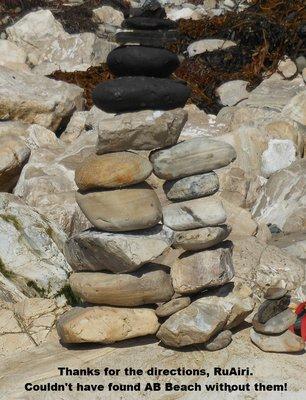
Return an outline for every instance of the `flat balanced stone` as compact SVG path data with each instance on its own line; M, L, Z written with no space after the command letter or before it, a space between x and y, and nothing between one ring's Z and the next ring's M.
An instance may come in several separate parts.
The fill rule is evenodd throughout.
M166 78L179 67L180 63L177 55L165 49L140 46L123 46L115 49L110 52L107 58L107 64L112 72L117 76L132 76L136 75L143 76L150 76L162 78Z
M216 226L222 224L226 221L226 213L220 200L215 198L203 198L172 204L163 207L163 220L165 225L176 231L181 231L210 226Z
M76 307L70 310L60 317L57 324L57 332L62 342L66 344L81 343L99 343L108 344L127 339L153 334L155 334L159 327L159 324L154 310L142 308L140 309L111 307L104 306L100 307L90 307L86 308Z
M115 151L119 151L131 149L136 150L151 150L157 148L169 146L176 144L180 134L187 120L187 112L181 108L167 111L157 111L147 110L130 113L121 114L109 119L106 119L98 123L97 127L98 133L98 138L96 151L99 154Z
M230 281L234 276L234 269L232 261L232 252L231 247L225 243L215 248L203 251L192 253L185 253L176 260L171 269L171 276L173 285L175 292L182 294L189 294L199 292L207 288L220 286Z
M280 287L269 287L265 293L264 297L267 299L274 300L279 299L285 296L288 292L288 290Z
M149 228L155 226L162 218L162 209L158 197L152 188L147 183L144 183L126 188L114 190L83 192L76 192L76 200L79 206L89 221L98 229L113 232L129 231Z
M102 188L118 188L143 182L148 178L152 171L152 165L149 160L134 153L130 152L119 152L100 155L89 155L75 171L75 182L80 190L88 190Z
M296 335L288 330L283 333L279 335L268 336L257 332L253 329L251 329L250 334L251 339L253 343L257 346L263 351L267 352L288 353L302 352L304 350L305 344L302 338Z
M172 30L161 31L151 30L145 30L147 31L141 30L133 31L123 31L119 32L115 35L115 39L117 43L122 44L128 44L148 46L157 47L162 47L170 44L180 40L180 35L178 31Z
M138 76L140 77L123 77L101 83L97 85L92 94L93 101L96 106L104 111L112 113L116 113L141 110L145 109L156 110L168 110L184 106L189 97L191 92L189 88L183 83L168 79Z
M225 166L235 160L236 156L235 149L229 144L225 142L219 141L206 137L199 137L187 141L181 142L168 149L160 150L151 153L150 158L151 162L153 162L154 172L159 178L170 180L211 171Z
M170 301L159 306L155 311L156 315L159 317L167 317L185 308L191 303L191 299L188 297L180 297L170 300Z
M185 308L170 316L161 326L157 333L157 337L166 345L176 347L181 347L194 344L198 344L207 342L212 337L222 330L223 326L225 325L228 314L224 308L217 305L205 304L200 299L195 301Z
M267 334L278 334L286 331L289 327L295 323L297 315L289 309L287 309L268 320L266 323L262 324L258 321L258 316L256 313L252 321L253 326L256 332Z
M83 272L71 274L69 281L72 291L85 301L94 304L120 306L126 306L126 307L157 303L170 300L174 292L172 287L170 275L165 268L157 266L148 265L143 267L135 273L131 274L123 274L117 275L109 273L98 272L89 273Z
M178 26L177 22L173 21L169 19L165 19L144 17L132 17L125 19L122 24L122 27L127 28L139 30L159 30L164 29L164 30L177 28Z
M211 195L217 192L219 188L219 180L217 174L214 172L210 172L204 174L194 175L176 180L170 181L166 181L163 187L164 190L168 199L172 201L180 201L189 200L206 196Z
M177 232L174 233L174 241L173 246L178 248L182 248L185 250L194 251L203 250L209 248L218 244L227 238L231 232L230 226L226 225L221 225L216 227L209 227Z
M267 322L270 319L285 310L286 310L290 303L290 297L291 296L287 295L279 299L271 300L267 300L263 302L260 306L258 310L258 321L263 324Z
M173 232L168 228L162 225L158 225L150 229L132 232L120 233L103 232L91 229L76 234L69 238L64 247L64 253L68 262L74 271L110 271L114 273L122 273L135 271L143 265L153 261L170 249L173 239Z
M217 351L222 349L228 346L232 341L232 333L230 330L226 330L219 333L207 343L205 345L205 349L211 351Z

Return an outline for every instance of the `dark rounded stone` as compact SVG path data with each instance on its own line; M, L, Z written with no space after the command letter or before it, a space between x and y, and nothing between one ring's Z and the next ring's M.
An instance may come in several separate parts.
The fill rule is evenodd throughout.
M174 43L180 39L180 35L177 31L173 30L164 31L148 30L147 31L143 30L136 30L134 31L124 31L118 32L115 36L116 41L120 44L137 44L145 46L162 47L168 44Z
M144 17L132 17L124 20L122 24L122 27L131 29L148 30L173 29L177 28L178 24L174 21L167 19L152 18Z
M107 58L107 63L111 71L117 76L130 76L137 75L144 76L167 77L178 68L180 63L177 55L165 49L140 46L124 46L115 49L110 52Z
M107 112L116 113L142 110L146 109L157 110L168 110L184 106L191 92L188 86L183 83L168 79L164 79L139 76L141 77L123 77L101 83L94 90L92 96L94 104L99 108Z

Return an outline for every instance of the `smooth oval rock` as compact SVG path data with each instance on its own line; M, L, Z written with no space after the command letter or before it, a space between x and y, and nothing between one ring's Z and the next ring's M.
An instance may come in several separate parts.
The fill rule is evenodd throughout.
M191 299L188 297L178 297L180 298L175 298L166 303L163 304L158 307L155 311L156 315L159 317L164 318L162 317L167 317L185 308L191 303Z
M153 334L155 334L159 327L159 324L154 310L143 308L136 309L130 308L122 308L102 306L102 307L94 306L96 307L74 307L60 317L57 323L57 332L62 342L66 344L81 343L99 343L108 344L127 339Z
M163 187L165 193L168 199L172 201L180 201L189 200L206 196L211 195L217 192L219 188L219 182L218 175L214 172L210 172L204 174L194 175L176 180L172 181L166 181Z
M119 152L100 155L93 154L86 158L79 167L75 170L75 182L80 190L88 190L102 188L118 188L143 182L148 178L152 171L152 166L149 160L134 153L130 152Z
M173 246L177 248L182 248L185 250L192 251L203 250L214 246L221 242L227 238L231 232L231 228L227 225L223 225L215 227L208 227L191 230L176 232L174 234L174 241Z
M76 200L81 209L90 222L98 229L113 232L129 231L148 228L155 226L162 219L162 209L158 198L153 189L147 183L143 183L127 188L104 191L94 191L82 193L77 191L76 196Z
M151 153L150 159L153 164L155 174L160 178L170 180L211 171L226 166L236 159L236 154L235 149L229 144L225 142L219 141L206 137L198 137L187 141L181 142L168 149L158 150Z
M226 221L226 213L220 200L215 198L201 198L178 203L169 204L163 208L163 220L165 225L176 231L181 231L210 226L214 226L222 224Z
M197 293L207 288L220 286L225 284L231 280L234 276L234 269L232 261L232 253L231 246L227 242L215 248L193 253L186 252L175 261L171 269L171 276L174 289L176 293L184 294Z
M268 352L287 353L291 353L300 352L304 350L305 344L304 340L300 337L288 330L283 333L279 335L275 335L271 336L262 334L257 332L253 329L251 329L250 334L251 339L253 343L257 346L263 351Z
M162 78L168 77L170 75L179 67L180 63L177 55L165 49L140 46L122 46L111 51L107 58L107 64L112 72L117 76L132 76L136 75L141 76L150 76Z
M160 256L169 251L173 240L173 231L170 229L160 224L152 228L145 230L119 233L103 232L93 229L89 229L78 233L70 237L65 243L64 252L65 257L74 271L110 271L114 273L122 273L135 271L143 265L147 263L153 262Z
M258 317L257 313L253 318L252 323L255 330L260 333L269 334L278 334L286 331L289 327L295 323L297 315L289 309L287 309L273 317L263 324L258 321Z
M209 342L205 343L205 349L211 351L215 351L220 350L228 346L232 341L232 333L230 330L226 330L217 334L217 336L211 339Z
M152 265L148 265L143 267L135 273L131 274L123 274L117 275L109 273L98 272L94 273L75 273L71 275L69 281L72 291L85 301L94 304L120 306L137 306L147 304L152 304L170 300L174 292L172 287L170 275L165 268Z
M125 19L122 24L122 27L126 28L144 30L150 30L171 29L175 29L178 25L176 22L169 19L165 19L144 17L132 17Z
M190 95L190 89L183 83L168 79L138 76L139 77L123 77L101 83L95 87L92 95L93 101L96 106L104 111L112 113L116 113L148 109L155 110L168 110L184 106Z

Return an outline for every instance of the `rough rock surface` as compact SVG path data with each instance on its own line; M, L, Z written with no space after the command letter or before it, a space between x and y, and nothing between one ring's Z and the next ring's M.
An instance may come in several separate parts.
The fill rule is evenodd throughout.
M170 146L176 144L180 134L187 119L187 111L180 109L166 111L154 111L146 110L137 112L118 115L109 119L105 119L98 123L96 127L98 134L97 153L101 154L113 151L121 151L130 149L139 150L149 150L161 147Z
M173 286L176 292L182 294L196 293L208 288L223 285L231 280L234 275L234 269L231 256L231 247L225 243L216 248L210 249L204 251L184 254L175 262L171 269L171 275Z
M252 329L250 334L252 342L258 346L262 350L266 352L292 353L301 352L304 350L305 343L302 338L287 330L287 331L279 335L273 335L273 336L261 334L256 332Z
M230 330L226 330L219 333L207 343L205 345L205 349L211 351L215 351L220 350L228 346L232 341L232 333Z
M7 40L0 39L0 52L1 56L0 65L9 68L13 70L22 71L26 71L30 68L25 64L26 60L26 54L23 49L20 48L15 44Z
M73 292L85 301L90 303L104 305L120 306L127 307L158 303L170 300L173 294L173 289L169 273L161 267L148 265L143 267L135 273L131 274L122 274L118 275L114 274L100 272L92 273L81 272L72 274L69 281Z
M306 115L305 117L306 111L305 113L306 107L306 98L305 91L304 91L294 96L290 101L284 108L282 112L284 116L288 117L304 126L306 125Z
M171 230L165 227L159 225L151 229L125 233L119 233L101 232L94 230L87 230L73 236L68 240L65 246L64 252L67 259L72 268L76 271L95 271L108 270L115 273L121 273L135 271L143 265L153 261L169 249L173 241L173 235Z
M233 147L227 143L219 141L217 141L207 137L199 137L183 142L177 144L169 149L157 150L150 155L150 160L152 161L154 168L154 172L159 178L170 180L183 177L211 171L225 166L232 162L236 157L236 153Z
M233 81L229 81L223 84L217 88L216 92L220 99L221 104L225 106L233 106L245 99L249 97L249 93L246 89L248 83L247 81L239 80L235 80Z
M119 341L146 335L155 334L158 329L159 325L157 318L153 310L142 308L138 309L134 308L123 308L105 307L90 307L86 308L76 307L63 315L59 320L57 324L57 331L62 342L67 344L72 343L102 343L107 344Z
M174 298L168 302L161 305L155 310L156 315L159 317L167 317L187 307L191 303L191 299L188 297L180 297L178 298Z
M76 196L76 200L80 208L91 223L98 229L113 232L129 231L149 228L155 226L162 219L162 209L158 197L152 188L146 183L140 184L121 189L104 191L94 191L82 193L77 191Z
M209 198L203 198L177 203L166 205L163 209L163 216L164 224L173 229L179 231L218 225L223 224L226 220L226 215L222 203L219 199L207 197Z

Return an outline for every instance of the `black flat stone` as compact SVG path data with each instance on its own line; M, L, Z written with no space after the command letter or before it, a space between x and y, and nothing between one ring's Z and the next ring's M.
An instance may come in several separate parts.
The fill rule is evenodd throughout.
M113 73L117 76L132 76L136 75L143 76L153 76L162 78L167 77L179 67L180 63L177 55L165 49L159 48L140 46L124 46L115 49L110 52L107 58L107 63L112 73Z
M133 16L146 17L165 18L166 14L165 10L157 0L147 0L142 6L141 8L130 8L130 16L135 17Z
M177 28L178 24L175 22L171 20L167 19L151 18L147 17L132 17L124 20L122 24L122 27L126 28L144 30L162 30L173 29Z
M117 42L121 44L137 44L145 46L162 47L166 45L177 41L180 39L180 35L177 31L173 30L165 31L158 31L154 30L148 31L136 30L138 31L126 31L118 32L115 37Z
M141 77L123 77L101 83L94 90L92 96L94 104L99 108L107 112L114 113L129 112L147 109L154 110L168 110L184 106L190 95L190 90L188 86L180 82L169 79L164 79L139 76Z

